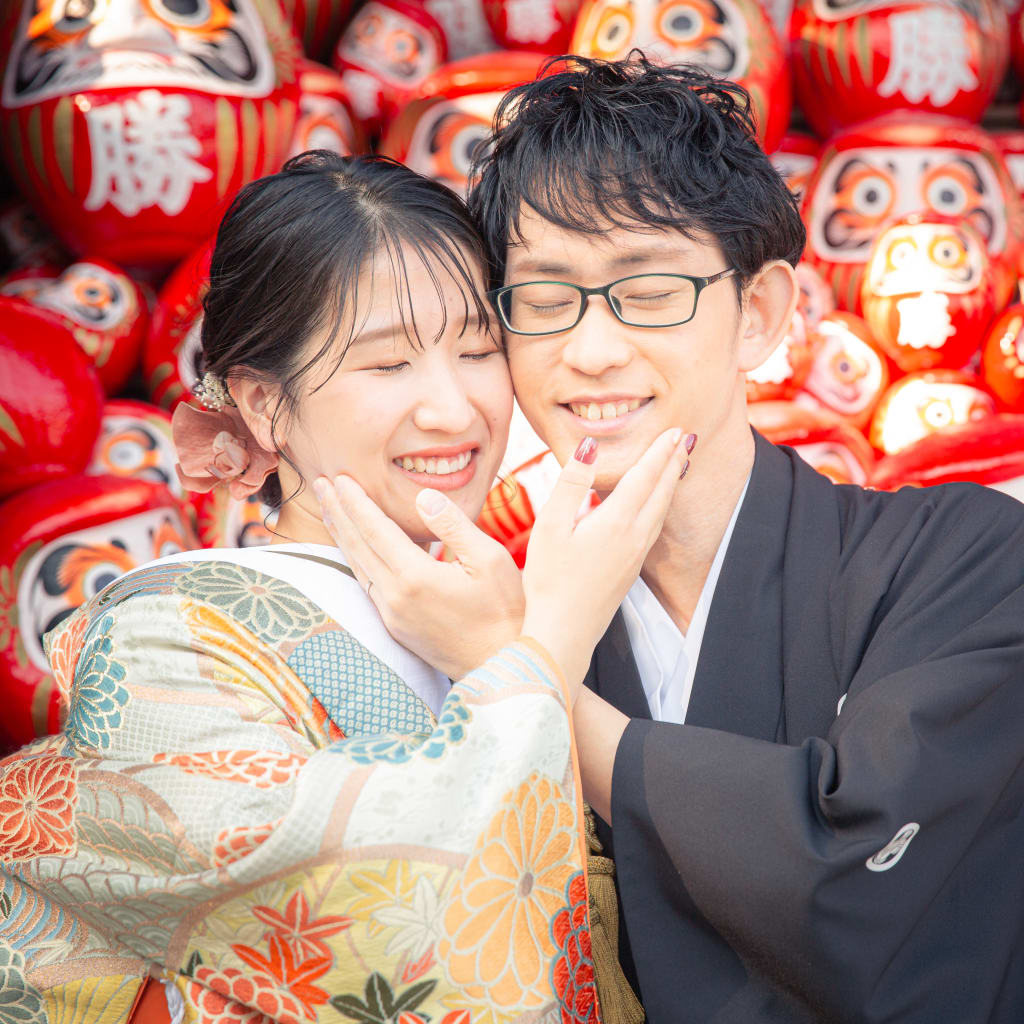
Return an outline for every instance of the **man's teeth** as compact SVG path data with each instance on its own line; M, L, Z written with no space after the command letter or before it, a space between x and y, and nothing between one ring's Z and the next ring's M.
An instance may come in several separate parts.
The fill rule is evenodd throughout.
M642 403L642 399L635 399L627 401L613 402L600 404L594 403L570 403L570 409L576 415L582 418L590 420L610 419L622 416L637 409Z
M470 462L473 452L471 450L450 458L435 458L405 457L395 460L403 469L433 475L448 475L464 469Z

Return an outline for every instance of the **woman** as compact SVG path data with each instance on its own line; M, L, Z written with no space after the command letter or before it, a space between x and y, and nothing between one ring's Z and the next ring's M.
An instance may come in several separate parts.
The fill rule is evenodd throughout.
M209 410L176 413L184 478L197 489L225 480L237 496L276 482L284 499L277 527L282 543L268 549L191 552L145 566L114 583L50 635L50 658L69 705L65 730L0 762L0 1021L281 1021L437 1022L595 1019L580 793L568 715L589 655L656 535L686 454L676 431L665 434L600 510L574 530L573 517L592 479L592 446L570 461L540 518L524 578L525 634L455 685L389 639L371 602L339 558L308 483L348 473L416 540L428 542L414 505L423 487L445 491L467 514L476 515L502 455L512 397L506 369L486 313L480 242L455 195L391 162L308 153L242 190L220 226L206 302L202 344L209 369L198 392ZM557 551L562 571L545 574L546 555Z

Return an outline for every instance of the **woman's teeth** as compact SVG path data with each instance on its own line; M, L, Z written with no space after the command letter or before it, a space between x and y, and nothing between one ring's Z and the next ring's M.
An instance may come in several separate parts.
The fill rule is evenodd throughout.
M593 403L570 403L570 409L576 415L582 418L590 420L610 419L622 416L637 409L644 401L639 399L628 400L615 403L610 402L601 404Z
M397 465L406 470L433 475L448 475L464 469L469 463L474 452L471 450L450 458L435 458L405 457L394 460Z

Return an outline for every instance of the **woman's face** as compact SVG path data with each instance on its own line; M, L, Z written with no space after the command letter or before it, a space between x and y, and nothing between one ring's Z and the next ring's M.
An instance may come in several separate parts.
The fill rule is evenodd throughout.
M383 511L417 542L432 540L415 510L416 493L427 487L442 490L472 519L476 518L496 474L506 446L513 395L507 364L496 337L480 320L468 291L439 260L426 265L410 246L402 246L406 272L397 281L388 254L379 253L360 275L352 339L339 365L333 352L304 380L305 391L286 429L285 450L309 485L320 474L332 477L343 473L352 476ZM311 338L304 354L308 360L319 351L323 338ZM466 258L478 289L483 290L482 274L473 260ZM338 344L348 339L353 318L343 321ZM283 494L289 495L289 473L281 463ZM316 502L307 488L302 495L303 503Z

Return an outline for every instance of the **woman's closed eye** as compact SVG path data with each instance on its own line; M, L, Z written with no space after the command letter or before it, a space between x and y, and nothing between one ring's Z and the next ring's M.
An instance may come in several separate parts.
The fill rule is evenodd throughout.
M470 352L461 354L461 358L476 362L485 360L490 357L501 353L500 348L490 348L486 350L478 352ZM387 374L394 373L409 365L408 361L403 361L392 364L383 364L370 367L371 370Z

